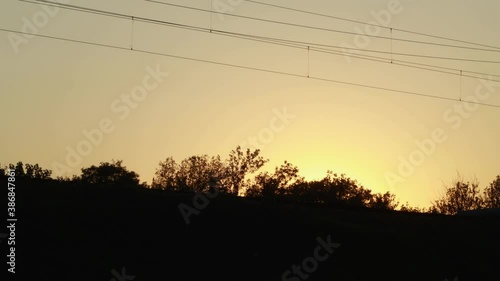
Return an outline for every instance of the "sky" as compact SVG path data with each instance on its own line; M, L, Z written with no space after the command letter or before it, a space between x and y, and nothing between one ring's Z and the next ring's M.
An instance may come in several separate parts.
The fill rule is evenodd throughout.
M0 5L0 28L74 40L78 42L0 31L0 114L1 118L0 165L17 162L35 163L52 170L54 176L69 176L80 173L80 168L120 158L127 167L140 175L141 181L151 182L159 162L171 156L178 162L192 155L220 155L224 159L235 146L261 150L261 154L270 161L263 170L271 171L286 160L299 167L300 174L309 180L324 178L327 170L345 174L373 191L395 193L399 202L427 208L459 172L467 181L477 178L482 189L500 174L499 159L500 82L500 78L482 74L500 75L499 64L484 61L500 62L500 53L417 43L415 41L495 50L491 48L423 36L428 34L500 48L500 19L497 15L499 1L413 1L409 0L339 1L313 0L307 1L261 0L266 3L353 20L357 23L261 5L250 1L224 0L158 0L164 2L219 12L211 13L141 0L99 1L60 0L67 4L214 30L248 34L332 46L341 54L331 54L224 36L218 34L62 9L18 1L3 1ZM401 61L446 67L456 75L401 66ZM295 24L295 26L228 16L233 14ZM402 53L424 56L461 58L483 62L403 56ZM385 62L363 60L349 55L381 56ZM407 40L391 40L363 36L367 33L373 36ZM474 101L494 106L472 104L463 101ZM320 29L303 28L297 25L315 26Z

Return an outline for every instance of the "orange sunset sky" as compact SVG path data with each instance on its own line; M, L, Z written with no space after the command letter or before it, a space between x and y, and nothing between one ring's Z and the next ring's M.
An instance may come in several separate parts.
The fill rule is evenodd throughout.
M66 4L201 28L203 32L126 18L112 17L17 1L3 1L0 5L0 114L1 118L0 159L2 165L19 161L34 163L53 170L54 177L79 174L81 168L113 159L123 159L126 166L140 175L142 181L150 183L159 162L172 155L179 162L188 156L202 154L225 156L238 145L254 149L260 148L264 157L270 159L263 170L272 170L286 160L299 167L301 175L310 180L323 178L328 170L345 174L376 192L392 191L402 203L407 201L413 206L427 206L443 192L443 184L449 183L459 171L467 181L476 176L483 188L499 174L500 112L500 1L444 1L378 0L371 1L325 0L299 1L263 0L259 2L354 20L358 23L264 5L250 1L209 0L158 0L165 3L193 7L199 10L139 0L86 1L66 0ZM221 31L325 45L340 53L334 54L225 36ZM449 68L448 73L401 66L402 61ZM482 46L430 37L401 31L406 30L472 42ZM348 56L347 45L354 54L378 56L377 62ZM80 41L71 42L10 32L17 31ZM477 61L424 58L419 56L460 58ZM362 36L367 33L405 41ZM472 47L468 49L440 46L436 44ZM458 99L476 101L487 105L471 104ZM431 42L437 45L415 43L409 41ZM379 89L358 86L353 84L373 86ZM247 17L231 17L228 13ZM295 24L277 24L270 21Z

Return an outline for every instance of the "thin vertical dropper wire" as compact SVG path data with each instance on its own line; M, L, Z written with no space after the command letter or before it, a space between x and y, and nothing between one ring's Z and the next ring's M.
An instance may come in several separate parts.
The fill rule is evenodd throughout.
M308 45L307 50L307 55L308 63L307 68L308 66L307 71L307 76L309 79L310 75L310 48Z
M462 86L463 88L462 83L462 70L460 70L460 90L459 97L459 101L462 101Z
M134 18L132 15L131 20L131 50L135 49L134 48Z
M213 3L213 0L210 0L210 33L212 33L213 27L213 5L214 7Z
M392 41L393 37L393 30L394 29L390 28L390 35L391 39L390 41L391 57L391 63L393 63L393 39Z

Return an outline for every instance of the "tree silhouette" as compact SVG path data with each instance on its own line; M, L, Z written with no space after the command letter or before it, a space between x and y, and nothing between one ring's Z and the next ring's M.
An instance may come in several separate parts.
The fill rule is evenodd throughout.
M32 165L27 163L25 165L26 172L25 173L26 177L30 178L41 179L49 179L52 173L52 171L45 169L43 169L37 164Z
M317 204L322 204L339 207L344 206L381 209L390 210L395 210L399 204L396 200L395 195L389 193L372 195L371 190L365 188L343 174L339 175L328 170L326 177L320 181L306 181L298 175L299 169L286 161L281 167L276 167L274 173L264 172L257 175L254 180L248 186L245 193L246 197L261 198L270 200L283 199L290 201Z
M323 180L323 182L325 189L322 193L322 197L324 197L327 204L336 205L347 205L357 207L364 207L369 206L369 204L372 199L371 191L359 185L357 181L351 179L344 174L339 175L331 171L327 171L327 175Z
M382 194L378 193L372 196L372 197L369 203L368 202L368 207L376 209L394 210L398 207L399 203L400 202L396 202L396 200L395 195L391 194L388 192L384 193L386 194Z
M480 194L479 184L476 178L471 182L466 182L457 174L457 178L452 181L452 185L449 187L445 187L445 195L441 198L434 201L430 212L450 215L454 215L461 211L466 211L478 209L482 207L484 201Z
M231 151L227 160L222 161L220 156L197 155L184 159L179 165L171 156L160 162L150 188L173 191L204 192L220 192L228 194L237 195L243 190L243 194L248 197L259 198L273 201L280 200L326 205L339 207L346 206L394 210L400 204L395 201L395 196L389 193L372 195L371 190L365 188L344 174L338 174L328 171L326 177L319 181L307 181L299 175L299 168L286 161L272 172L261 172L252 179L247 177L262 167L268 160L259 155L259 150L252 151L248 148L245 152L239 146ZM57 177L57 182L69 186L130 187L139 187L139 175L123 166L123 160L110 162L101 162L98 166L82 167L80 176L66 177ZM24 164L20 161L16 164L9 164L8 168L16 170L16 176L22 179L35 179L46 180L50 179L52 171L42 168L37 164ZM488 204L492 206L498 206L498 197L500 182L499 176L485 192L485 197L489 198ZM437 205L441 211L452 206L439 201ZM5 176L5 169L0 169L0 176ZM455 192L456 198L462 198L460 192ZM402 210L409 210L410 206L405 206Z
M176 180L178 187L178 189L188 191L198 191L205 192L207 191L216 184L220 183L225 178L225 168L219 157L221 156L217 156L210 158L206 155L200 156L192 156L182 161L176 174Z
M20 160L16 165L12 164L8 164L8 168L15 171L16 177L28 179L36 179L47 180L51 178L52 170L44 169L37 164L30 164L28 163L24 164ZM0 175L5 175L7 167L4 168L6 169L0 168Z
M485 207L490 208L500 208L500 175L497 175L496 179L492 182L490 184L485 190L483 194L484 194Z
M240 189L246 176L255 172L263 166L268 160L263 158L262 156L259 156L260 152L258 149L252 152L248 148L245 153L244 153L239 145L236 149L231 151L229 155L229 159L227 161L227 185L229 189L229 192L235 195L239 195Z
M152 188L173 191L200 191L204 192L216 187L220 189L219 191L226 192L224 183L227 178L227 168L221 160L219 156L209 158L208 155L197 155L185 159L178 165L173 158L169 157L164 161L160 162L153 179Z
M85 184L103 187L139 187L139 175L132 171L128 171L126 167L122 165L122 160L117 161L113 160L111 163L107 162L101 162L99 166L92 165L91 167L81 169L82 172L80 177L80 181Z
M214 189L217 188L219 192L228 193L229 191L228 186L229 182L228 171L227 165L223 162L221 160L219 155L211 158L210 164L208 168L209 172L208 188L211 193L215 191Z
M19 177L24 177L25 175L23 164L23 162L19 161L16 165L12 164L9 164L10 171L11 170L15 170L16 176Z
M312 181L308 182L306 181L295 184L292 188L291 192L291 196L294 201L307 203L318 204L326 204L328 200L326 194L326 189L325 184L323 180L319 181Z
M282 197L292 195L294 186L300 183L304 182L304 178L298 177L299 168L286 161L280 167L276 167L273 175L267 172L261 173L255 177L255 180L253 184L246 189L245 195L251 197L259 197L267 199L275 199L278 197Z
M425 208L414 207L410 206L407 201L405 204L401 206L399 210L403 212L421 213L425 213L429 211L424 207Z
M159 166L156 171L152 183L152 188L157 189L167 190L171 190L175 191L178 187L177 180L177 173L179 170L179 166L176 162L172 157L168 157L165 161L160 161Z

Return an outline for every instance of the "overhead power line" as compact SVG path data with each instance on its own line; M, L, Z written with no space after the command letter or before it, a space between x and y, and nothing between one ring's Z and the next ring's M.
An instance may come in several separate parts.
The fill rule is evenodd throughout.
M21 34L30 35L49 39L96 46L141 53L153 55L173 58L223 66L235 68L282 75L291 77L302 78L338 84L353 86L360 88L362 88L404 94L435 99L454 101L459 101L465 103L473 104L496 108L500 108L500 105L464 100L458 100L454 98L445 97L416 92L395 89L364 84L330 79L303 75L289 72L278 71L235 64L226 63L215 61L196 58L149 51L138 49L131 49L127 47L116 46L114 45L97 43L81 40L77 40L61 37L51 36L39 34L35 34L8 29L0 28L0 31Z
M46 1L38 1L45 3L42 5L47 5L82 12L131 20L132 22L137 21L190 30L200 32L204 32L224 36L265 43L300 49L333 55L342 56L347 54L332 50L323 48L311 47L309 46L319 46L330 47L336 49L340 49L340 47L314 43L290 40L239 33L217 30L165 21L139 17L131 15L122 14L72 5L63 4ZM482 78L475 76L462 73L469 73L481 75L500 77L500 75L494 75L486 73L476 72L460 69L456 69L433 65L411 62L410 61L390 59L383 57L372 56L360 54L349 54L350 57L382 63L391 63L400 66L443 73L451 75L473 78ZM19 0L19 1L38 4L37 2L26 0ZM381 52L387 55L388 52Z
M148 22L152 23L176 26L182 26L188 28L199 29L203 29L205 28L191 26L183 24L135 16L100 10L88 8L72 5L48 1L42 0L31 1L29 0L17 0L20 1L35 4L39 4L43 3L48 5L62 8L67 7L71 10L82 11L103 15L107 14L112 17L127 19L134 19L138 21ZM339 49L354 50L365 52L388 54L401 56L418 57L422 58L446 60L470 62L500 64L500 61L482 60L471 59L450 57L434 56L405 53L393 53L386 51L382 51L342 47L331 45L297 41L284 39L274 38L272 39L277 40L286 41L296 43L306 44L309 46L320 46ZM156 2L158 1L144 0L151 2ZM205 11L212 12L209 10L203 10ZM157 2L164 4L163 2ZM179 4L174 6L180 6ZM192 9L198 9L197 7ZM212 28L211 31L215 31Z
M244 0L244 1L260 5L272 7L292 11L307 14L319 16L338 20L371 26L379 27L384 29L417 35L444 40L460 43L470 44L471 45L484 47L496 49L500 50L500 47L483 44L452 38L425 33L412 31L404 29L400 29L391 27L387 27L382 25L375 24L344 18L342 17L329 15L315 12L307 11L289 7L273 4L267 3L251 0Z
M272 39L278 41L293 43L296 43L308 46L317 46L330 48L337 49L348 50L362 52L366 52L383 54L392 55L403 56L424 58L444 60L460 61L482 63L491 63L496 64L500 63L500 61L484 60L469 59L463 58L451 57L435 56L416 54L408 53L404 53L385 51L366 49L362 49L346 47L334 46L336 45L323 44L308 42L300 41L285 39L275 38L260 36L256 36L254 37ZM321 48L314 48L318 50L321 50Z
M458 69L450 68L427 64L411 62L410 61L398 60L382 57L357 54L349 54L349 57L381 63L391 64L404 67L418 69L422 70L442 73L450 75L472 78L478 79L483 78L478 76L463 74L465 73L469 73L486 76L496 77L500 77L500 75L495 75L491 74ZM269 38L267 40L244 36L240 36L238 33L223 32L216 30L204 31L217 35L221 35L230 37L276 45L305 50L309 53L310 51L332 55L341 56L345 56L345 54L341 52L333 50L329 50L312 48L306 45L301 45L285 43L278 43ZM500 82L500 80L490 80L496 82Z
M268 19L246 16L228 13L226 12L221 12L200 8L165 2L153 0L144 0L147 2L155 3L174 7L198 11L207 13L216 14L222 14L222 15L246 19L257 21L266 22L275 24L284 25L303 28L329 32L356 35L360 34L353 32L321 27L307 25L289 22L280 21ZM374 35L364 34L364 36L381 39L388 40L398 41L411 43L445 47L454 48L466 49L479 51L492 52L500 52L500 47L496 50L480 48L461 46L445 44L424 41L395 38Z
M350 57L371 61L396 65L411 68L442 73L450 75L472 78L478 79L482 78L477 76L464 74L465 73L469 73L487 76L500 77L500 75L494 75L486 73L476 72L458 69L450 68L427 64L411 62L402 60L397 60L389 58L357 54L349 54ZM345 54L339 51L322 49L311 48L307 45L294 44L288 43L277 43L271 38L265 37L255 37L259 39L256 39L252 37L240 36L236 33L226 32L221 32L217 30L211 30L210 33L218 35L221 35L254 41L294 48L310 51L327 54L341 56L345 56ZM496 82L500 82L500 80L491 80ZM209 32L207 29L205 32ZM264 40L266 38L269 40Z

